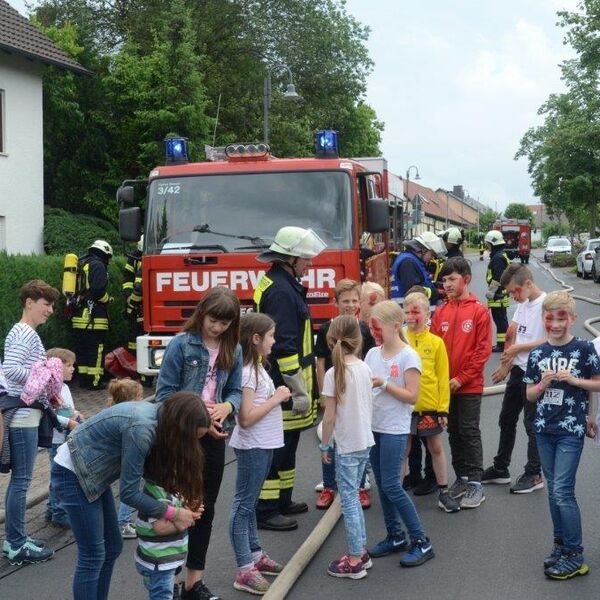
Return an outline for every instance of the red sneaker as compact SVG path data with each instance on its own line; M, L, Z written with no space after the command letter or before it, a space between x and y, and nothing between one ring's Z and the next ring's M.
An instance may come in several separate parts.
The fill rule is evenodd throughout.
M320 494L317 500L316 504L316 508L323 510L328 509L332 504L335 497L335 491L328 488L324 488Z
M370 508L371 504L371 502L370 493L366 490L361 488L358 493L359 495L359 499L361 506L363 510Z
M327 571L329 575L340 578L361 579L367 576L367 572L363 563L362 560L355 565L351 565L349 561L349 557L346 555L339 559L330 563Z

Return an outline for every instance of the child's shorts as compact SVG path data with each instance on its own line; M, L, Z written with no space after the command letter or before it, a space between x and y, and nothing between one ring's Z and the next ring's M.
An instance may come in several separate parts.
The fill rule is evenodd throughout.
M439 413L435 412L425 412L421 413L417 412L412 412L411 429L411 434L420 437L428 437L442 433L443 429L438 420Z

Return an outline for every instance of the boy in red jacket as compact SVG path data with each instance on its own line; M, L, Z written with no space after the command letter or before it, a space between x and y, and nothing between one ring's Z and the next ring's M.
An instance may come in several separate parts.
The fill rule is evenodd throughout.
M457 257L447 260L439 274L448 299L447 303L437 308L432 319L431 332L443 338L448 353L450 368L450 405L448 421L448 430L453 466L457 477L449 492L454 499L461 498L461 508L476 508L485 500L481 480L483 469L483 458L480 427L480 412L484 378L484 367L492 352L492 328L488 310L468 289L471 278L470 263L465 258Z

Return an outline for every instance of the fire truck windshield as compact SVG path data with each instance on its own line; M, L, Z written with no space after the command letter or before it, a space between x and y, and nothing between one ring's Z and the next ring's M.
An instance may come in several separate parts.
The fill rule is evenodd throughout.
M330 249L347 249L352 247L352 225L351 180L347 171L307 171L301 172L272 172L192 176L164 179L156 179L151 182L147 207L145 244L148 253L223 252L252 252L268 246L279 228L288 224L314 229Z

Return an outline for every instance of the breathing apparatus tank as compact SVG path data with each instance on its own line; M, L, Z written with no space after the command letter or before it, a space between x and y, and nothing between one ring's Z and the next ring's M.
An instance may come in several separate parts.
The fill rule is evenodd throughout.
M77 280L78 256L75 254L70 253L65 255L63 269L62 292L68 300L76 293Z

